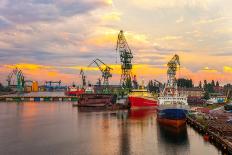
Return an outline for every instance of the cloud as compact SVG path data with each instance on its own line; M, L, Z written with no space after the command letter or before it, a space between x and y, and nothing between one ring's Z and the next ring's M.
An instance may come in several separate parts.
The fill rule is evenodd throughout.
M171 36L165 36L161 38L157 39L160 40L165 41L178 40L182 38L182 36L173 36L169 35Z
M213 18L205 19L201 19L196 22L196 24L210 24L223 21L224 20L231 20L232 17L219 17L217 18Z
M60 79L62 74L66 77L69 82L73 79L78 76L78 68L87 66L94 58L99 58L108 64L115 65L116 54L119 59L119 54L115 52L116 40L120 29L124 29L127 41L133 53L133 63L136 64L134 72L146 79L150 79L154 77L164 81L166 79L164 63L165 65L174 54L179 54L181 58L181 65L185 69L183 75L196 79L213 78L217 77L222 80L231 81L229 69L223 69L224 66L230 66L231 62L231 24L230 20L222 17L230 17L231 11L229 4L230 0L223 0L223 2L216 0L175 0L139 1L131 0L127 1L119 0L115 1L109 0L18 0L1 0L0 5L0 65L25 64L35 64L42 65L38 70L45 70L46 73L54 78ZM88 70L90 78L95 79L101 75L95 66ZM120 76L120 65L118 64L115 71L113 71L115 75L112 80L117 81ZM36 79L39 75L35 70L27 74ZM0 78L4 80L5 74L10 71L4 72L0 71ZM50 66L55 68L45 68L42 66ZM218 72L210 72L210 68L215 70ZM197 24L192 21L197 21L202 24ZM208 69L202 70L206 65Z
M140 1L134 0L130 0L130 2L131 2L138 7L145 9L162 9L179 8L185 8L183 7L192 8L196 8L207 9L208 7L208 6L212 0L203 0L205 1L199 0L154 0L156 1L146 0Z
M115 21L120 21L121 20L121 16L122 14L116 11L115 11L108 13L103 16L103 20L112 21L117 22Z
M183 16L182 16L176 20L176 23L182 23L184 20Z
M232 67L228 66L224 66L223 68L224 72L228 73L232 73Z
M204 67L202 70L202 71L209 72L219 72L215 69L213 69L208 67Z
M3 28L5 28L12 25L12 22L11 22L4 17L2 16L0 16L0 29Z
M86 65L72 66L49 66L45 65L33 64L22 63L20 64L12 64L0 65L0 74L5 76L0 76L0 80L5 81L4 78L11 72L13 68L17 67L22 70L27 80L34 80L39 81L41 85L47 80L62 80L66 84L70 84L74 81L75 82L80 83L81 79L79 75L80 69L82 68L87 76L88 80L94 83L101 76L101 72L100 72L98 67L94 66L88 67ZM224 73L217 71L217 70L206 67L201 70L195 72L185 67L181 67L177 74L178 78L184 77L185 78L191 78L197 84L201 79L201 81L205 79L209 81L212 80L218 80L222 83L230 82L231 78L232 68L228 66L224 66ZM137 75L140 82L142 78L146 81L152 79L156 79L163 82L166 82L167 66L160 66L144 64L134 64L132 71L133 75ZM121 72L121 64L108 64L112 69L113 78L109 81L114 84L118 84ZM105 66L100 66L103 67Z
M96 9L100 7L103 7L109 5L109 1L101 0L80 0L76 1L72 0L59 0L55 1L47 0L25 0L21 1L15 0L8 0L3 2L3 4L0 9L0 13L3 17L12 22L17 23L24 23L42 21L58 20L63 18L61 17L67 17L72 16L78 14L82 14Z

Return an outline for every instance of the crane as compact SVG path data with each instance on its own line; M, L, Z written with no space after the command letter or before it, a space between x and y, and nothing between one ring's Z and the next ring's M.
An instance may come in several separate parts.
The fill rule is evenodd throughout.
M175 54L172 59L168 62L167 67L168 65L167 76L167 83L163 91L163 94L165 94L165 93L169 95L177 95L178 92L177 91L176 73L179 66L180 66L180 62L179 57L177 54Z
M7 78L8 86L14 86L14 84L12 84L12 80L13 76L15 76L17 81L17 86L16 84L17 91L21 93L23 91L25 84L24 76L22 70L21 70L16 67L17 68L13 69L13 71L9 74Z
M179 56L175 54L173 58L169 61L167 65L168 65L167 76L168 74L168 80L167 84L172 87L176 87L176 73L178 66L180 66Z
M113 77L111 76L113 75L109 72L113 69L104 63L104 62L97 58L98 59L94 59L88 66L89 67L93 64L95 63L98 67L102 74L103 84L104 85L109 85L109 78ZM101 80L102 79L99 79L99 84Z
M82 80L82 86L85 87L86 85L86 77L82 68L81 67L80 73Z
M118 35L116 50L117 53L118 51L120 55L121 67L122 71L121 75L120 84L123 85L127 85L129 81L130 82L129 84L131 87L131 79L132 61L131 63L133 56L131 50L128 44L124 35L123 30L121 30Z

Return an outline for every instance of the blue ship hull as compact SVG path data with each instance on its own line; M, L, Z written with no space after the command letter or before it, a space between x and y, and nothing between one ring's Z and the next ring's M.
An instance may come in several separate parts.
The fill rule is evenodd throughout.
M157 115L157 119L160 123L171 126L178 127L179 127L185 124L186 120L187 109L186 111L186 109L174 108L167 108L159 109L158 107Z
M158 117L161 118L171 119L173 120L186 119L186 116L187 110L183 109L167 108L169 109L158 109Z

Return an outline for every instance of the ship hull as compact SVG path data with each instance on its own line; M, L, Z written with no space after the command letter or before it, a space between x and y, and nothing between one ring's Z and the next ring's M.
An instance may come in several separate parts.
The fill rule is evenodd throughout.
M112 103L113 95L109 94L83 94L81 95L80 96L80 100L79 98L78 105L76 106L83 107L105 107L103 106L111 105Z
M84 93L84 90L78 90L74 91L66 91L65 94L67 96L76 96L80 95Z
M158 106L158 101L154 99L150 98L152 99L141 97L139 97L129 96L130 109L143 109L150 108L154 108Z
M182 126L185 125L186 121L186 115L187 111L186 109L176 108L165 108L159 109L158 107L157 114L157 119L159 123L163 124L168 126L177 127L177 128Z

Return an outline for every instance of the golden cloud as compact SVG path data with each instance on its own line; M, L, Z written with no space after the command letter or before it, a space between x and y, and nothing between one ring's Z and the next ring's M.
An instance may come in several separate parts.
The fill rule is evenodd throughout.
M228 73L232 73L232 67L226 66L223 67L224 72Z
M80 66L69 66L65 67L59 66L48 66L33 64L27 64L22 64L8 65L4 65L0 68L5 72L8 72L16 66L18 66L23 72L27 79L39 81L53 80L58 81L56 80L61 80L65 83L71 83L74 81L80 81L79 73L66 74L58 69L71 69L78 70L83 69L87 76L88 80L92 81L93 84L97 79L98 77L102 77L98 67L90 66L92 67ZM177 77L180 78L182 77L187 78L191 78L196 83L203 80L217 80L221 82L231 82L232 67L224 66L224 74L214 69L208 67L204 67L204 68L196 72L194 72L185 67L180 68L180 71L177 72ZM166 77L167 67L158 67L150 65L144 64L133 64L132 74L137 76L140 82L142 78L147 81L153 79L157 79L163 82L166 82ZM114 69L112 71L113 77L110 81L115 83L119 82L121 71L121 64L109 64L110 67ZM87 72L89 71L93 71L100 74L97 78L96 75L92 74L94 72ZM100 66L103 68L105 66ZM0 72L2 74L4 73Z
M103 16L103 20L110 21L120 21L121 19L121 13L114 11L113 12L106 14Z

